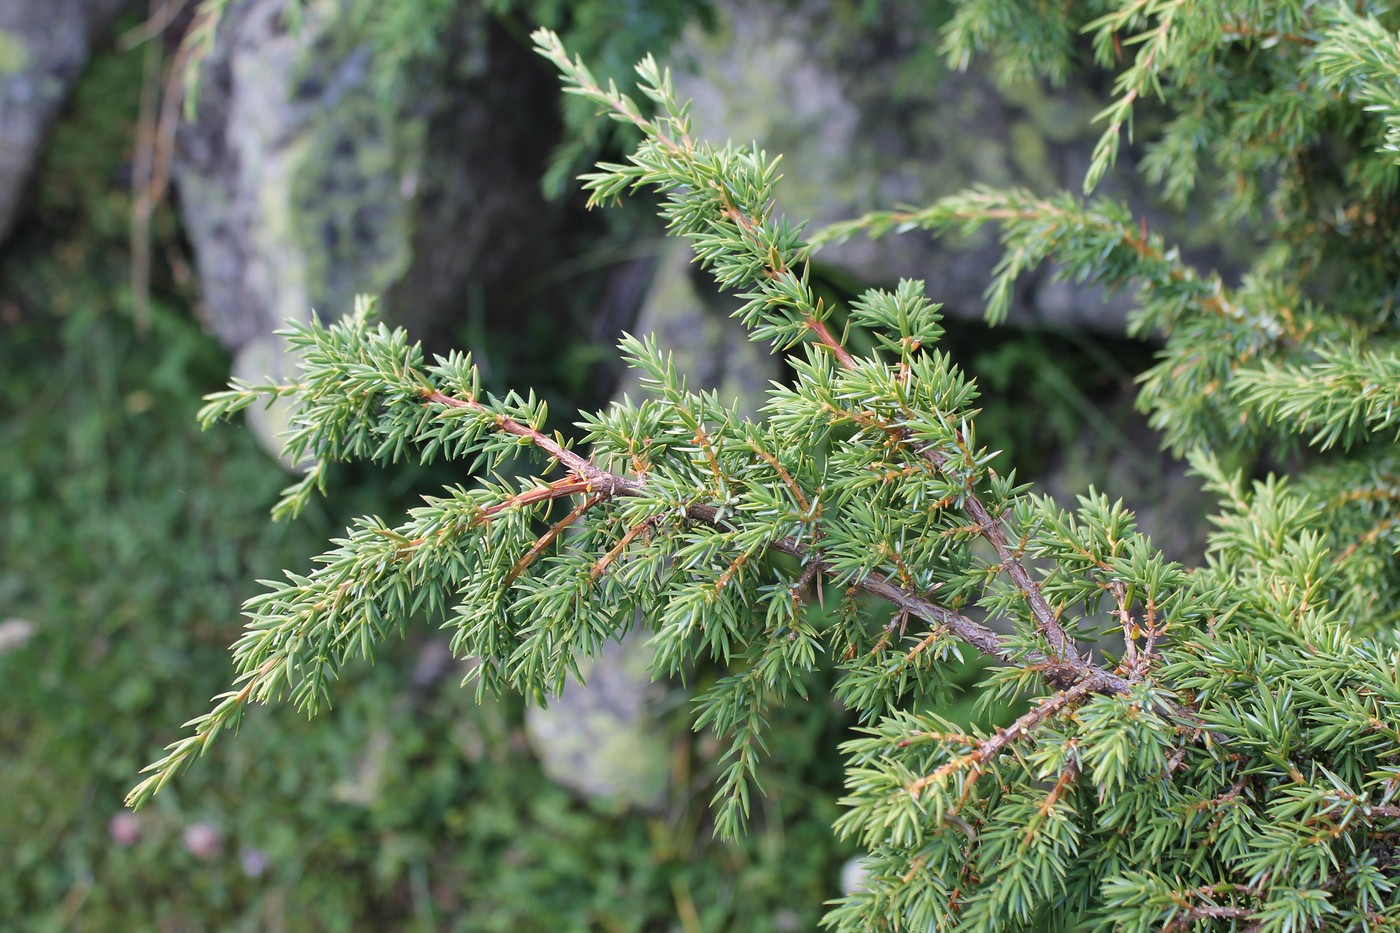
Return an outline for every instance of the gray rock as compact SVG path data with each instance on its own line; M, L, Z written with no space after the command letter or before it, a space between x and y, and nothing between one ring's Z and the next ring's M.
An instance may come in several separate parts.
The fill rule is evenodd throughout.
M0 0L0 241L8 235L21 209L27 180L53 121L89 58L94 44L104 35L112 19L131 0Z
M553 213L540 198L538 181L555 131L555 86L538 64L477 5L465 5L439 62L408 73L388 87L374 80L373 53L334 0L310 0L295 32L285 24L286 0L248 0L229 6L204 69L196 122L181 128L173 177L199 269L208 325L227 346L237 349L315 311L330 319L347 312L358 292L384 295L389 317L425 338L441 338L464 313L467 295L508 288L548 244Z
M690 29L680 47L667 54L680 98L692 98L696 134L708 139L750 142L785 156L777 206L792 219L811 220L813 228L872 211L927 204L976 184L1025 187L1042 193L1079 189L1100 127L1090 121L1105 102L1082 85L1051 93L1032 85L1000 88L976 61L968 73L950 72L937 55L937 32L927 5L915 0L895 0L875 6L844 0L806 0L797 4L776 4L755 0L718 0L715 32ZM967 240L935 239L917 232L878 240L859 237L823 248L816 260L861 283L890 284L903 277L922 279L950 314L979 319L986 308L983 293L1002 251L990 229ZM1026 274L1018 284L1010 323L1025 326L1082 327L1121 334L1130 297L1054 281L1048 269ZM1126 171L1100 189L1143 206L1150 204L1148 191ZM1153 215L1152 228L1171 235L1170 218Z
M867 856L853 856L843 863L840 873L840 889L843 895L850 896L866 891L870 870L869 860Z
M670 774L670 741L657 722L654 710L667 691L664 685L653 682L650 672L652 653L643 634L634 633L606 645L597 657L580 665L581 682L571 681L548 707L531 707L526 714L526 736L544 771L552 780L588 798L597 807L618 812L629 809L658 810L666 803Z

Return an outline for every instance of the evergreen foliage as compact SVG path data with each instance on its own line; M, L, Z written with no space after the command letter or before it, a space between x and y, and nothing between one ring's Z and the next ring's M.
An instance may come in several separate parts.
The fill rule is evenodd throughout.
M449 628L481 691L551 694L585 657L638 620L652 633L657 673L685 673L703 659L730 671L698 697L696 721L729 737L714 801L721 833L738 833L749 814L771 708L806 697L813 668L834 670L834 695L862 718L862 736L846 744L847 794L836 831L870 853L866 888L830 906L832 929L1377 930L1400 927L1400 650L1397 646L1396 245L1394 103L1400 67L1392 14L1377 3L1125 0L1065 6L988 0L963 4L945 34L954 62L985 48L1018 76L1029 69L1055 80L1085 64L1077 35L1088 32L1093 62L1118 74L1082 199L976 189L919 209L875 214L805 238L774 206L779 162L759 150L698 139L666 73L649 57L637 69L648 108L596 78L547 31L535 39L574 93L643 136L633 155L584 178L594 204L655 188L670 227L740 305L735 316L789 359L795 379L772 389L763 423L741 419L715 394L691 391L652 341L624 338L623 357L643 373L646 396L582 418L578 444L553 431L537 398L486 393L467 354L428 360L402 333L372 323L368 301L342 321L292 330L305 370L295 385L235 386L208 399L206 423L279 395L301 405L289 451L317 465L284 495L278 514L295 515L338 460L447 459L493 479L445 489L397 523L363 518L307 574L289 573L247 604L248 628L233 650L240 676L130 795L144 803L256 702L291 701L311 714L324 707L337 674L421 612ZM960 229L998 225L1007 249L988 294L990 315L1004 315L1014 277L1043 261L1072 277L1135 290L1134 331L1164 340L1159 363L1142 376L1141 404L1219 503L1207 555L1190 569L1166 560L1111 497L1095 492L1069 511L999 471L976 431L977 388L939 348L939 310L918 281L869 291L841 310L815 297L806 273L814 245L863 232ZM1094 194L1148 97L1166 112L1142 163L1167 196L1184 203L1204 193L1220 221L1243 225L1263 246L1239 285L1193 267L1122 205ZM1004 729L960 728L937 714L953 658L975 653L991 662L977 688L984 703L1021 697L1027 710ZM845 336L864 330L875 349L852 353Z

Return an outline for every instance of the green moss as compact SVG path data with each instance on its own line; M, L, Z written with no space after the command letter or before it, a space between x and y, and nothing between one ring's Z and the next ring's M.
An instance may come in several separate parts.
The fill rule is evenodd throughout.
M331 312L347 307L355 294L385 292L408 271L412 259L413 217L410 201L403 195L402 180L416 172L425 144L426 126L422 118L393 118L394 111L367 86L351 90L316 127L300 147L292 174L285 225L310 262L304 271L307 296Z
M130 232L130 194L126 185L116 183L128 170L135 141L135 125L142 84L142 54L139 50L127 53L102 55L92 60L68 101L65 117L56 124L40 155L35 212L47 225L57 228L82 223L84 242L100 239L113 244L126 242Z
M1012 162L1025 185L1035 190L1048 192L1057 189L1057 180L1050 164L1050 152L1044 137L1038 127L1023 119L1012 124L1010 128L1009 152Z
M28 66L29 54L23 38L8 30L0 29L0 75L13 75L22 71Z

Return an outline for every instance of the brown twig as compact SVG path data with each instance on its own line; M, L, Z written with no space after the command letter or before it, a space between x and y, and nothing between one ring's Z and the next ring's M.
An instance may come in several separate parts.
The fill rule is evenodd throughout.
M950 742L957 742L968 745L975 745L979 740L975 737L963 733L947 732L932 730L917 730L906 734L904 738L897 743L897 747L904 748L921 742L930 741L943 743Z
M999 728L991 738L979 741L971 752L954 759L926 775L907 784L904 789L909 794L916 797L928 786L966 769L978 774L983 767L1014 742L1026 737L1038 726L1071 705L1096 691L1090 682L1086 681L1052 695L1004 729Z
M855 360L828 328L824 322L815 318L809 318L807 323L809 327L817 337L820 343L829 348L844 368L849 369L855 368Z
M963 507L982 530L982 535L994 548L1003 569L1027 601L1036 627L1045 639L1055 657L1063 661L1083 663L1072 640L1060 624L1058 614L1048 605L1038 584L1033 580L1017 554L1010 546L1000 519L992 516L975 493L969 490ZM926 448L920 453L937 464L941 454Z
M1091 665L1078 657L1067 660L1055 658L1034 650L1022 651L1012 648L1000 634L966 616L938 605L917 594L909 592L879 573L871 573L852 584L858 589L889 602L912 616L943 627L985 655L1004 662L1026 664L1038 667L1049 682L1059 685L1081 681L1093 684L1091 692L1123 694L1131 689L1130 683L1122 677ZM770 549L806 559L810 552L810 548L789 538L770 543ZM688 517L711 522L716 510L710 506L690 506ZM833 574L833 568L817 559L820 571Z
M911 661L946 634L942 629L936 628L927 633L925 637L906 653L905 657L906 661Z
M1063 769L1057 781L1041 805L1041 813L1048 813L1054 806L1066 790L1070 787L1080 774L1079 765L1072 759L1069 764Z
M161 77L163 55L159 36L185 5L186 0L150 0L149 15L140 35L129 33L123 41L146 42L143 65L143 77L132 166L133 193L130 232L133 317L138 329L144 332L150 325L151 219L168 192L180 108L184 99L183 77L191 62L195 50L189 42L183 42Z
M715 593L719 594L742 568L752 556L750 551L744 551L737 555L717 580L714 586Z
M117 41L117 47L124 52L129 52L142 44L159 38L186 6L190 0L151 0L148 18L135 27L122 34Z
M626 549L636 537L655 524L657 518L653 516L629 528L619 540L594 566L590 574L590 583L594 582L605 573L610 566Z
M1051 789L1040 805L1037 820L1032 822L1028 827L1024 836L1024 843L1028 845L1039 830L1041 820L1047 819L1057 803L1066 790L1072 786L1080 774L1079 764L1072 758L1060 774L1056 783Z
M1206 905L1198 907L1194 907L1176 915L1163 929L1163 933L1174 933L1190 929L1197 921L1207 919L1242 919L1250 916L1251 912L1244 908L1220 905Z
M511 496L501 502L482 508L478 516L478 520L485 521L506 510L522 506L584 493L591 493L593 488L591 483L571 475L562 479L541 485Z
M750 446L760 458L764 460L777 474L794 496L796 502L805 514L810 514L812 510L808 500L801 489L790 474L774 456L766 451L755 441L750 440Z
M1078 684L1092 693L1127 693L1132 685L1123 677L1090 664L1076 654L1067 658L1012 647L1002 636L986 626L897 585L882 574L872 572L852 584L860 590L887 601L916 618L944 628L985 655L1004 662L1030 665L1039 669L1047 680L1054 685ZM492 411L475 400L458 398L427 388L422 395L427 402L474 411L494 418L498 429L513 436L522 437L565 467L583 484L580 490L606 498L647 495L644 484L608 472L534 428ZM768 549L793 556L816 568L817 578L836 571L813 553L812 546L790 537L769 542ZM718 507L697 502L683 509L687 519L727 528Z
M589 492L596 492L608 497L623 494L637 494L637 488L624 492L633 485L626 480L598 467L586 458L566 448L556 440L531 427L506 416L493 412L474 399L461 399L430 389L424 389L423 396L425 401L450 407L466 409L490 416L494 419L498 429L507 434L524 438L583 480Z
M693 440L704 454L712 475L715 481L715 493L718 497L723 495L724 485L724 476L708 434L705 430L703 425L697 418L695 432Z
M599 495L593 495L577 506L561 520L550 527L515 564L505 578L505 585L509 586L522 573L553 543L561 533L589 510L601 502L603 497Z
M1138 650L1137 639L1141 633L1141 628L1132 616L1126 586L1120 581L1112 581L1107 586L1115 601L1115 614L1118 618L1124 641L1124 655L1119 669L1131 680L1141 680L1145 672L1145 663Z
M1144 608L1144 618L1142 629L1146 637L1142 655L1144 670L1157 657L1156 650L1157 641L1165 634L1168 626L1165 622L1159 626L1155 598L1149 594Z
M143 72L132 164L132 194L130 234L133 318L138 331L144 333L148 327L150 315L149 288L151 257L150 221L155 205L152 199L152 181L155 169L158 128L158 101L162 60L162 50L159 42L152 41L147 44L143 57ZM150 0L149 17L153 21L160 11L159 0Z

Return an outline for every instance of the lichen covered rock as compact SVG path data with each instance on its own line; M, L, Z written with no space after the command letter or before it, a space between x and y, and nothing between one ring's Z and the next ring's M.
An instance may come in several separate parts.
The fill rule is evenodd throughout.
M947 5L905 0L873 4L842 0L809 0L791 5L753 0L719 0L714 31L693 28L667 58L674 68L678 97L692 99L696 132L706 138L751 142L784 155L779 208L790 217L810 220L813 228L870 211L925 204L977 184L1025 188L1044 193L1079 189L1101 126L1091 121L1105 101L1089 87L1075 86L1052 92L1031 84L1000 88L986 70L950 71L938 55L938 18ZM923 279L950 315L979 318L990 273L1002 252L989 230L968 240L935 239L919 233L888 237L876 243L862 236L823 248L816 259L857 282L890 284L902 277ZM1017 285L1011 323L1025 326L1080 327L1121 334L1129 298L1057 281L1047 268L1025 275ZM1105 184L1103 192L1129 198L1141 207L1148 199L1146 185L1116 190ZM1173 230L1165 213L1154 229Z
M8 235L21 208L26 184L50 126L90 56L94 44L105 34L111 20L130 0L9 0L0 3L0 241Z
M670 774L670 742L656 718L655 710L666 693L665 685L653 682L649 668L652 652L643 635L634 633L605 646L597 657L580 666L581 682L571 681L549 706L526 711L526 734L544 772L556 782L585 796L596 806L613 812L629 809L657 810L665 804Z
M430 340L448 335L473 290L490 300L494 290L512 283L551 235L553 213L539 195L538 179L556 130L552 115L557 92L539 65L477 5L465 4L452 34L443 38L444 55L388 84L376 80L372 49L336 0L308 1L296 30L287 26L285 0L251 0L230 5L218 29L214 51L203 64L196 121L181 128L173 176L198 265L209 327L234 350L314 311L331 318L349 310L355 293L383 294L388 316Z

